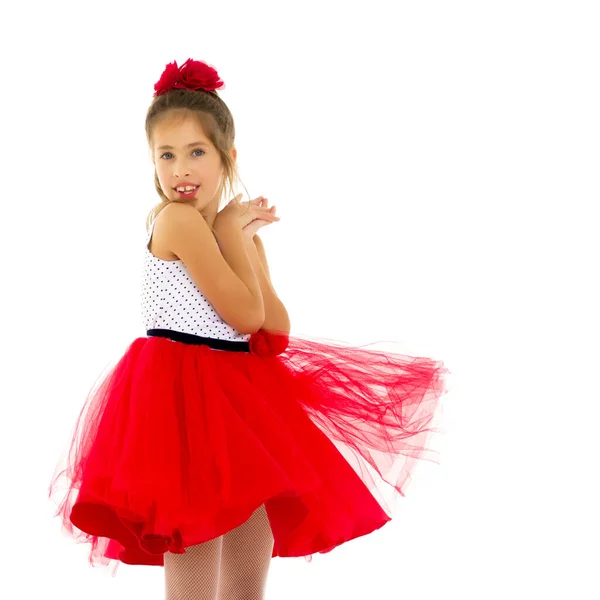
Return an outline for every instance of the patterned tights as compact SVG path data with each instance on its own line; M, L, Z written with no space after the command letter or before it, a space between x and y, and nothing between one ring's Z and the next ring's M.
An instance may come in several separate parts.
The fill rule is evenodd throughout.
M166 600L263 600L274 541L264 505L261 505L245 523L221 536L207 542L187 548L185 554L165 553L164 564Z

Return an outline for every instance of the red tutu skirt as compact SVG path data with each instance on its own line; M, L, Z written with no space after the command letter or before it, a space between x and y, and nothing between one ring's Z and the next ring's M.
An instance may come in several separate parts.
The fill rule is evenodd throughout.
M185 548L216 538L243 523L264 503L274 537L273 557L297 557L328 552L345 542L377 530L392 518L375 497L384 483L402 495L418 458L436 461L437 452L426 447L445 387L443 363L423 358L260 330L246 342L227 342L163 330L152 330L149 336L135 339L115 365L96 382L81 410L69 451L54 473L49 491L50 498L58 497L56 514L74 540L91 544L90 563L117 566L121 563L164 566L164 553L185 553Z

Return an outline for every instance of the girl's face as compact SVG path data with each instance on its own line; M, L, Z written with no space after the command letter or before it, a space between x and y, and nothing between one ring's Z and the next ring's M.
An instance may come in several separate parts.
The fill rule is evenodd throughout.
M177 118L166 116L155 125L152 134L153 146L152 150L153 160L160 185L166 197L170 199L186 199L199 210L214 207L210 206L213 201L218 204L217 194L222 180L222 169L220 155L204 133L198 122L191 117ZM176 188L183 185L187 186L192 185L197 186L193 192L181 195Z

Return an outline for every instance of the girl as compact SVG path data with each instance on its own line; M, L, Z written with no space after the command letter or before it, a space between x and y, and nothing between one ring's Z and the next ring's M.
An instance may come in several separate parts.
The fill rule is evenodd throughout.
M66 464L56 471L50 486L51 497L61 481L67 483L57 513L74 539L90 543L90 564L125 564L164 566L166 598L262 598L271 557L311 557L368 534L391 520L377 486L386 482L402 495L417 459L429 458L426 445L445 385L443 363L426 358L379 352L328 341L290 335L289 315L273 287L259 229L280 220L264 197L243 204L238 194L219 212L219 205L227 186L231 194L237 178L234 119L216 90L224 86L216 71L205 63L189 59L180 68L175 61L165 67L146 117L146 133L155 170L155 186L161 202L149 214L142 283L142 314L146 335L133 340L117 363L90 392L78 419Z

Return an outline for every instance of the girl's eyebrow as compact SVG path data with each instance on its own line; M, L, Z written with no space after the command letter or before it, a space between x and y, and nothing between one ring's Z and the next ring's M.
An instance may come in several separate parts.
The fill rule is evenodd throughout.
M187 145L188 148L192 146L200 145L204 146L208 145L203 142L199 141L195 142L193 142ZM164 145L157 148L158 150L165 149L173 149L173 146L168 145Z

